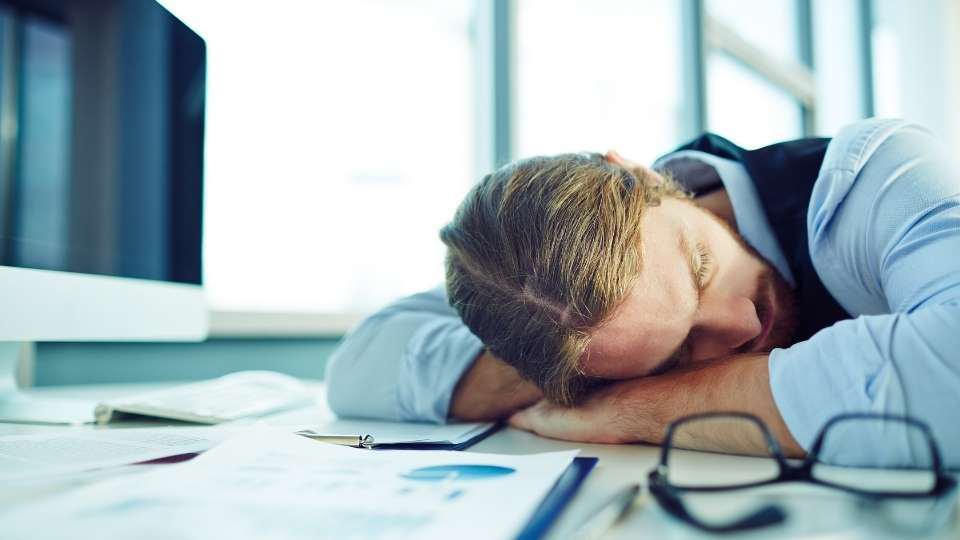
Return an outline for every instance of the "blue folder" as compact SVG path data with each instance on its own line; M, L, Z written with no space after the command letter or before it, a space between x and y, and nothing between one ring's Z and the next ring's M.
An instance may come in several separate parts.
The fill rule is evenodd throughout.
M457 444L441 443L425 443L421 442L403 443L394 443L380 444L374 447L375 450L433 450L462 451L472 446L489 437L505 425L503 422L497 422L488 429L463 442Z
M524 528L517 536L517 540L538 540L544 537L572 499L581 485L598 461L597 457L576 457L544 499Z

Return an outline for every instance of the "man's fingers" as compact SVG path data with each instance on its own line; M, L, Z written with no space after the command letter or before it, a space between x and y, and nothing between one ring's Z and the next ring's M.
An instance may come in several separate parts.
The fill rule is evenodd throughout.
M511 415L508 421L511 426L528 431L536 432L537 425L542 423L546 412L549 408L549 404L546 401L542 400L527 408L521 410Z
M529 430L528 423L524 410L511 415L508 421L510 426L520 429Z
M534 426L535 420L534 416L538 414L535 409L540 406L537 404L512 414L509 420L509 424L514 427L529 431L534 431Z

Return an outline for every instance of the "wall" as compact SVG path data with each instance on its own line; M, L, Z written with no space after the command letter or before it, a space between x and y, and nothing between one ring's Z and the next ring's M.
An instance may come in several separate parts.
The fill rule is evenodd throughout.
M214 339L201 343L37 343L34 383L38 386L65 384L88 384L157 381L176 381L206 379L239 370L256 369L269 369L304 378L321 379L327 359L340 340L335 338L317 339Z

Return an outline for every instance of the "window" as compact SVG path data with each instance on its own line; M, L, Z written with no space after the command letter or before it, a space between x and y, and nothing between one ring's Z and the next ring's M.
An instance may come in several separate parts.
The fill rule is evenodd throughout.
M678 144L683 92L680 86L681 45L679 3L672 0L636 2L632 0L603 0L590 3L548 0L521 0L516 2L515 41L515 157L582 151L603 152L611 148L636 161L649 163Z
M768 145L774 142L801 137L803 132L801 111L799 105L794 98L753 71L720 53L714 53L709 56L706 68L708 75L708 122L709 130L717 133L746 148L754 148Z
M798 16L800 0L708 0L705 4L707 124L707 128L747 148L764 146L773 142L801 137L805 130L802 104L805 97L812 105L813 85L812 73L801 62Z
M442 281L443 247L436 236L470 186L497 161L564 152L617 150L632 159L648 163L705 128L748 148L814 133L818 99L812 68L811 0L706 0L702 2L603 0L589 3L571 0L360 0L338 3L289 0L280 4L161 0L208 40L205 284L215 310L252 311L368 312L399 296L428 288Z
M707 0L704 6L709 17L733 30L744 40L761 48L767 53L778 60L795 61L799 60L799 39L797 31L797 0Z
M473 4L468 0L407 1L291 2L282 4L164 0L164 4L206 39L208 47L208 88L205 215L205 286L214 310L366 312L396 297L428 288L442 281L443 248L437 233L473 181L473 77L470 29Z

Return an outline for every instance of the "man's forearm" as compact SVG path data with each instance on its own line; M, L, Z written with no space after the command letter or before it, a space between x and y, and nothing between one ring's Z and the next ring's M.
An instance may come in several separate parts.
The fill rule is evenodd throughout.
M535 385L522 379L514 368L485 351L477 359L456 386L450 409L450 416L462 420L489 420L503 418L522 408L530 405L542 398L542 394Z
M713 411L740 411L755 415L763 421L788 455L798 456L803 454L803 450L793 438L780 415L770 390L767 355L740 355L653 377L619 383L609 398L620 404L616 409L620 416L615 421L639 440L658 443L663 441L669 423L682 416ZM737 427L725 423L720 433L712 432L709 422L693 425L674 444L690 448L726 452L765 453L767 444L753 427L738 432L731 431Z
M551 437L590 442L620 443L631 442L661 443L670 422L683 416L712 411L741 411L756 415L767 425L787 456L800 456L804 452L791 435L778 411L770 390L766 355L743 355L716 360L656 376L617 382L599 392L579 408L567 409L542 403L513 417L511 421L514 425ZM693 431L676 443L689 448L739 453L762 454L766 448L765 441L750 430L735 432L727 425L723 430L711 429L708 424L700 424L700 432Z

